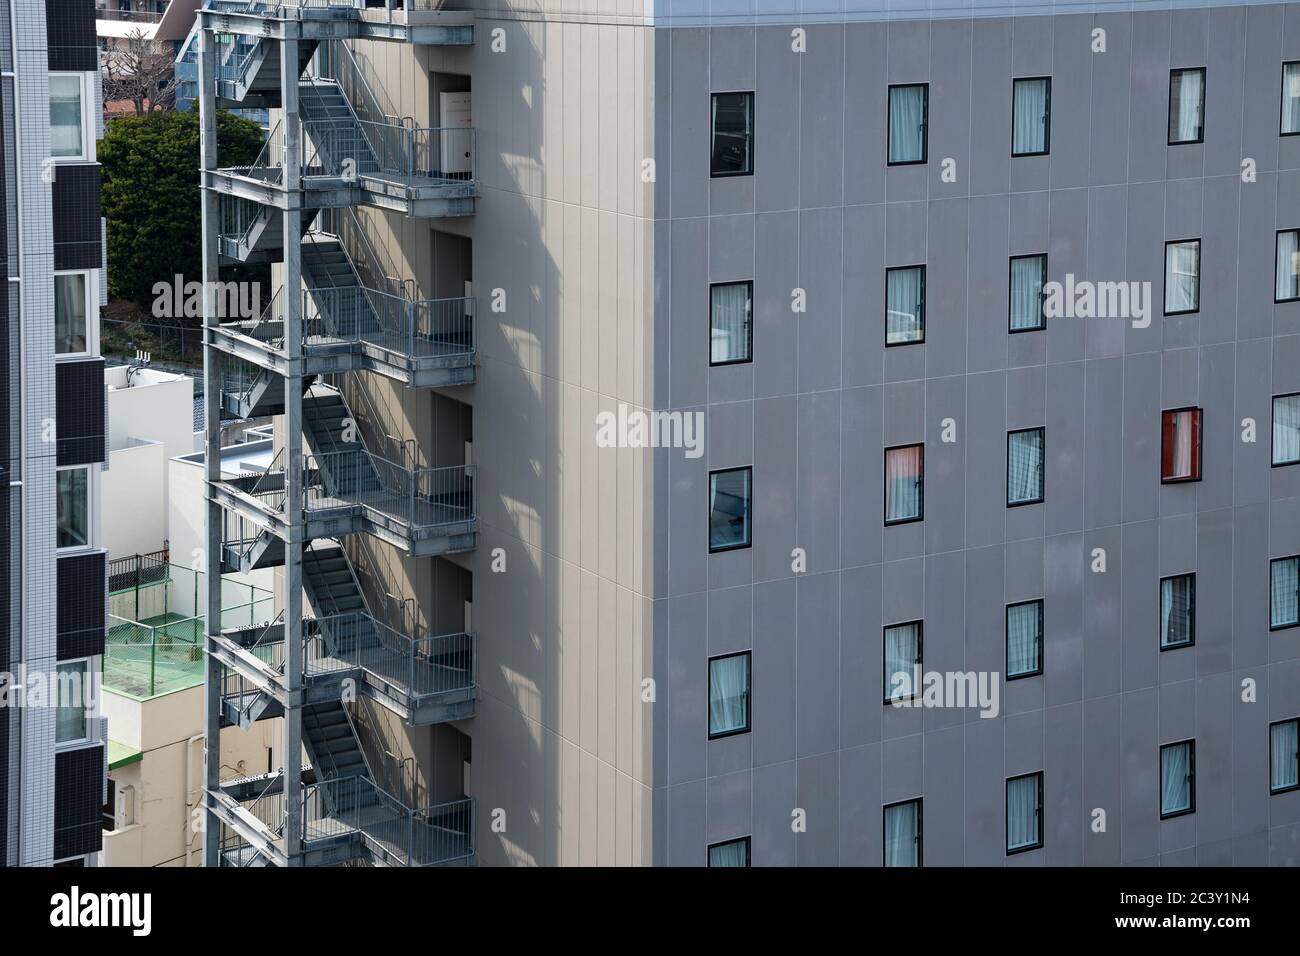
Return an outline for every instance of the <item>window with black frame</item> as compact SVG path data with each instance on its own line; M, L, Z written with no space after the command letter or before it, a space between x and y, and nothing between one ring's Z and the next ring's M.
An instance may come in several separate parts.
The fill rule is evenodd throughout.
M711 128L711 177L751 175L754 169L753 159L754 137L754 92L712 93Z

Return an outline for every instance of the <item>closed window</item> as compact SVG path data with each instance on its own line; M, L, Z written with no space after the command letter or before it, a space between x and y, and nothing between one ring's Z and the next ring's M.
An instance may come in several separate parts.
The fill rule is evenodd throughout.
M751 468L745 467L710 473L709 504L709 530L710 552L749 547L751 543L750 513L751 509Z
M1192 481L1201 479L1202 411L1197 408L1168 410L1162 413L1162 433L1161 478L1162 482Z
M1275 301L1282 302L1300 299L1300 230L1280 230L1276 236L1276 274Z
M90 542L89 490L89 470L85 467L74 467L57 470L57 529L56 542L58 548L86 547Z
M918 867L922 865L922 800L918 798L883 807L883 866L888 867Z
M924 342L924 319L925 265L886 269L886 345L900 345Z
M1163 745L1160 749L1161 790L1161 819L1195 812L1195 743L1191 740Z
M1172 145L1203 142L1204 134L1205 71L1201 68L1172 70L1170 76L1168 127L1168 144Z
M80 74L49 74L49 104L51 157L58 159L78 160L86 158L86 126L83 99L83 82Z
M1272 465L1286 465L1300 463L1300 393L1273 397L1272 406Z
M1300 788L1300 719L1292 719L1270 724L1270 793L1279 793Z
M1042 674L1043 601L1039 600L1010 604L1006 609L1006 673L1008 680Z
M1041 502L1044 498L1044 431L1041 427L1010 432L1007 441L1007 506L1013 506Z
M54 275L55 299L55 343L57 354L83 354L88 351L87 340L88 286L86 273L66 273Z
M752 327L752 282L737 282L711 285L710 291L711 347L710 365L721 365L751 361Z
M750 651L709 659L709 739L728 736L746 732L750 730Z
M745 837L734 840L715 844L708 846L708 867L715 868L737 867L742 868L750 866L750 837Z
M1294 61L1283 64L1282 71L1281 109L1280 131L1283 136L1300 134L1300 62Z
M84 740L88 737L87 718L88 703L93 699L89 683L89 669L87 660L69 662L60 662L57 666L57 679L56 742L61 744Z
M1194 644L1195 594L1195 577L1192 573L1162 578L1160 585L1161 621L1160 648L1164 650Z
M1169 315L1197 312L1199 308L1199 269L1200 239L1166 242L1166 258L1164 314Z
M1047 258L1045 254L1012 257L1010 261L1009 331L1014 332L1042 329L1045 325L1043 289L1046 282Z
M920 520L923 516L923 445L918 444L885 450L885 524L891 524Z
M1038 772L1007 779L1006 784L1006 853L1011 854L1037 848L1043 846L1041 821L1042 803L1042 773Z
M1296 626L1300 621L1300 556L1291 556L1270 561L1270 629L1278 629Z
M890 86L888 92L888 165L924 163L927 158L928 85L923 84Z
M1051 78L1027 78L1013 80L1012 156L1042 155L1049 152L1050 132L1050 96Z
M711 175L715 177L753 174L754 118L754 92L730 92L712 94L712 110Z
M913 698L917 695L922 658L922 623L918 621L889 626L884 629L883 651L884 655L884 700L886 704Z

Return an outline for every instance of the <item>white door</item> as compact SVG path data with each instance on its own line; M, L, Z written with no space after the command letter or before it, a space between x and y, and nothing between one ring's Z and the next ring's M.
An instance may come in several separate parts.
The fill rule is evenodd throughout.
M472 128L471 93L467 92L439 92L440 124L444 131L441 136L441 170L444 175L467 175L472 173L474 140Z

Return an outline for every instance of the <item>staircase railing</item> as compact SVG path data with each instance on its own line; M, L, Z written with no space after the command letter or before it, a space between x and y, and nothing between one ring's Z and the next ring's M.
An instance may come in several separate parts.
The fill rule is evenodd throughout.
M304 456L304 509L311 510L335 508L340 501L358 505L387 519L397 521L416 533L469 521L475 517L475 498L474 465L411 469L358 448Z
M330 651L328 656L370 672L412 699L432 699L442 696L462 694L476 686L475 638L472 634L456 633L420 638L408 637L365 612L355 611L317 618L315 623L324 647ZM315 673L323 674L340 668L318 660Z
M306 289L303 305L304 328L308 335L337 340L367 342L414 359L447 359L472 354L477 346L473 298L453 298L437 300L412 300L362 286Z
M413 294L407 295L405 285L398 277L402 270L389 257L381 256L369 239L368 230L361 225L357 212L352 207L338 207L320 211L318 219L318 233L332 236L339 241L363 285L391 294L413 298Z
M279 120L271 130L264 145L251 165L244 167L230 167L231 173L267 183L278 185L283 183L284 162L283 122Z

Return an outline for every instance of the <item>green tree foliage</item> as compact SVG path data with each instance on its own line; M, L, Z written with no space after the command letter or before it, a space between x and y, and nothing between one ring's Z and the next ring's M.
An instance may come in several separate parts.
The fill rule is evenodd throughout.
M178 273L188 282L202 280L201 244L200 138L198 111L154 112L141 116L128 116L110 120L97 154L103 169L102 207L107 221L109 294L112 298L133 300L147 310L154 299L153 286L160 281L171 283ZM257 124L221 110L216 126L221 166L251 165L263 148L263 133Z

